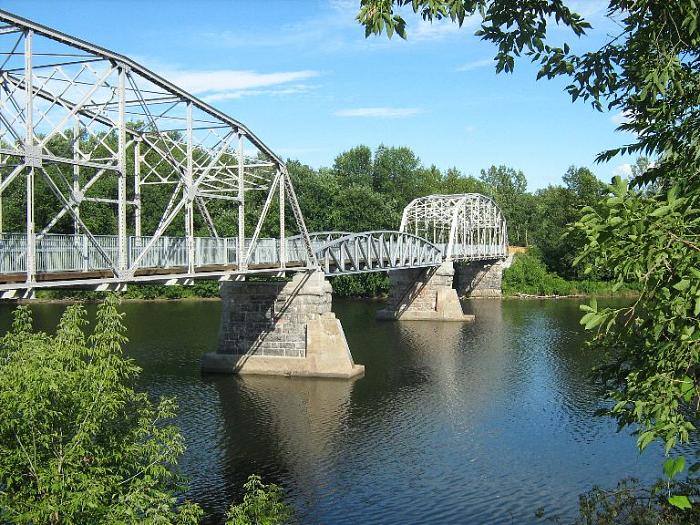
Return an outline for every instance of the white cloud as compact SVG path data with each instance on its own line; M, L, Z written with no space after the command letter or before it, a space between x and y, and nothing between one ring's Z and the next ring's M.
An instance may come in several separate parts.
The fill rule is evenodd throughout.
M610 121L617 126L630 122L629 114L625 111L621 111L614 114L610 117Z
M455 69L458 71L469 71L480 68L488 66L494 66L495 64L494 59L480 59L482 60L477 60L469 62L460 66Z
M282 87L269 89L253 89L226 91L221 91L215 92L209 95L205 95L201 98L207 102L212 102L238 99L244 96L259 95L271 95L275 96L284 95L290 95L307 93L316 87L304 84L298 84L286 87Z
M262 73L250 70L212 70L208 71L186 70L174 70L168 76L172 82L194 94L220 92L241 91L255 88L266 87L304 80L319 76L318 71L308 70Z
M162 63L146 57L140 62L149 64L151 69L181 88L209 102L238 99L244 96L257 95L289 95L307 92L317 87L303 82L321 75L317 70L305 70L270 72L260 72L252 70L221 69L215 70L205 70L189 69L174 65Z
M335 116L344 117L380 118L405 118L414 116L422 112L417 108L374 107L365 107L363 108L356 108L339 110L334 113Z
M439 40L456 34L465 29L473 27L478 23L479 19L478 15L473 15L465 19L461 27L459 25L448 18L440 20L428 21L421 19L415 27L411 22L411 18L418 15L406 14L407 26L408 40L425 41Z
M623 163L614 168L613 173L612 171L613 176L619 176L624 178L628 178L632 177L633 173L633 169L631 164L627 163Z

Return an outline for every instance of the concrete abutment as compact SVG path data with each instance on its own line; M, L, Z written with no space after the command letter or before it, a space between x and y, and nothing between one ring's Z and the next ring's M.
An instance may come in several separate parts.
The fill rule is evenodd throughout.
M502 297L502 272L508 265L509 260L500 261L446 262L438 267L403 270L389 272L391 283L391 289L386 308L377 312L377 318L387 320L474 321L474 315L464 314L459 297Z
M260 282L244 281L223 283L221 289L222 311L217 352L205 354L202 361L202 372L319 377L350 378L364 374L364 366L354 363L340 322L331 311L332 287L322 272L297 273L290 282Z

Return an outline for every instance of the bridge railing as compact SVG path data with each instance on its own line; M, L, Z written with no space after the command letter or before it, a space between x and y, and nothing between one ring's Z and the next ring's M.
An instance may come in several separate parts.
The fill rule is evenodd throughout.
M457 261L461 260L465 261L472 260L495 259L507 257L507 248L503 245L499 244L479 243L473 244L455 244L452 248L451 259ZM447 257L448 243L435 243L440 249L444 257Z
M93 236L102 251L93 244L88 236L83 234L46 234L36 240L37 271L42 273L79 272L109 270L118 257L118 236ZM237 238L194 237L194 267L211 266L238 266L238 253ZM162 236L141 257L137 268L167 268L187 266L187 241L186 237ZM0 235L0 274L17 274L26 272L26 259L27 243L25 234L5 233ZM248 265L267 265L280 264L282 253L279 238L263 238L258 241ZM285 263L307 264L308 256L303 240L296 237L286 239ZM128 263L132 264L153 238L149 236L131 237L128 238Z

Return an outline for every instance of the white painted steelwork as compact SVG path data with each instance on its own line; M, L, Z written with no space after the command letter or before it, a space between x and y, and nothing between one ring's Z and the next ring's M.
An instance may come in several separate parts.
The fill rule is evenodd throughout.
M328 275L362 273L434 266L440 265L444 259L440 248L420 237L411 234L392 231L373 231L348 234L329 240L317 248L316 254L324 272Z
M476 194L436 195L415 199L404 211L400 231L308 233L285 163L258 138L247 127L128 58L4 11L0 11L0 204L6 192L24 195L24 231L6 233L0 208L0 297L30 295L35 288L52 287L122 288L129 282L191 283L195 278L231 280L253 273L324 270L329 276L441 265L443 260L497 259L507 256L506 220L491 198ZM230 229L236 237L221 237L208 209L214 201L232 207ZM113 231L95 231L85 205L106 207L115 218ZM53 197L53 211L46 223L37 224L36 193L40 180ZM279 210L279 239L259 238L272 206ZM144 210L158 210L157 225L144 225ZM253 190L267 194L258 210L250 207L261 200L245 197ZM246 213L257 220L252 236L245 234ZM166 202L159 203L151 192L154 187L166 188ZM294 217L296 236L288 236L286 213ZM209 233L208 237L195 236L196 218ZM182 224L185 236L173 236L174 224Z
M1 10L0 15L0 196L22 185L25 196L25 227L19 238L5 237L3 250L21 250L23 279L11 286L28 290L37 285L37 273L51 266L75 267L87 261L90 269L108 270L109 279L125 283L134 279L136 271L157 261L167 239L173 224L184 222L184 256L179 246L177 266L185 266L175 277L185 278L193 273L203 253L218 249L210 247L233 242L236 252L242 254L237 264L240 273L255 261L260 232L273 202L293 215L309 269L318 266L285 163L247 127L127 57ZM234 208L235 239L221 240L207 207L215 200L226 203ZM115 218L115 231L94 231L85 215L85 204L110 207ZM53 214L45 224L36 224L36 185L41 179L52 196ZM246 209L246 193L259 190L268 194L260 210ZM168 187L169 197L161 206L149 199L148 186ZM144 231L143 208L157 209L161 219L151 231ZM195 240L195 216L215 240ZM258 219L251 241L246 243L245 214ZM285 213L280 214L280 239L286 239ZM64 234L69 226L77 237L49 236L57 230ZM70 246L75 250L72 254L62 252ZM12 252L3 252L3 261Z
M507 258L508 241L506 220L497 204L489 197L474 193L447 195L432 195L415 199L403 210L400 232L410 233L423 238L436 245L441 247L445 260L482 260Z

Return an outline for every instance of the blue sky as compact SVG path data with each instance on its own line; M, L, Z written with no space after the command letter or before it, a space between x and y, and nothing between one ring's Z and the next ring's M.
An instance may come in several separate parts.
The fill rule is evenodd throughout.
M450 23L427 24L414 17L409 17L409 40L364 37L363 28L353 20L360 0L198 1L7 1L2 8L130 56L246 124L280 156L295 158L316 167L331 165L337 154L358 144L410 146L425 164L445 169L453 166L472 176L492 164L505 164L524 171L532 190L558 182L570 164L589 166L602 180L629 170L629 158L595 166L594 157L600 150L632 141L633 137L614 131L621 115L596 112L583 103L572 104L563 89L564 80L535 81L535 68L523 61L516 65L516 73L495 75L492 59L495 49L473 37L474 25L468 21L462 30ZM576 47L596 47L614 27L603 17L606 1L580 0L573 2L594 24L594 32ZM563 29L554 33L554 38L564 38Z

